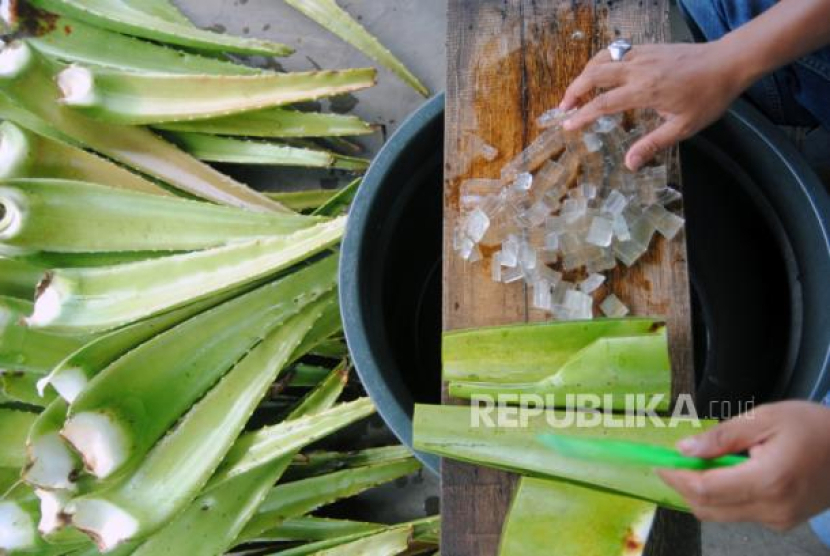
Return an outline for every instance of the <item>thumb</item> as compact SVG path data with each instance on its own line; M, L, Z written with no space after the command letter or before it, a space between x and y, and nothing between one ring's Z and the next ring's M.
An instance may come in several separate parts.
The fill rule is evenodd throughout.
M694 457L711 458L744 451L762 442L768 437L770 430L768 423L756 413L740 416L724 422L701 434L681 440L676 447L685 455Z
M684 138L683 133L683 125L676 119L668 120L645 136L636 141L629 150L626 156L626 165L630 170L635 171L655 157L657 153L672 146Z

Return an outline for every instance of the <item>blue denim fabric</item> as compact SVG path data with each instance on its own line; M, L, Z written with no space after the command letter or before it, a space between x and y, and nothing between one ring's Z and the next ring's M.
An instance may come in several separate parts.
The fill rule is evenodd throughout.
M813 126L820 124L830 130L830 45L798 60L761 79L746 91L746 96L776 124L799 126ZM691 20L691 27L696 40L715 40L754 18L775 4L777 0L679 0L680 7L686 17Z
M813 518L810 522L811 527L815 533L823 543L830 547L830 511L827 511ZM825 405L830 406L830 393L828 393L823 402Z

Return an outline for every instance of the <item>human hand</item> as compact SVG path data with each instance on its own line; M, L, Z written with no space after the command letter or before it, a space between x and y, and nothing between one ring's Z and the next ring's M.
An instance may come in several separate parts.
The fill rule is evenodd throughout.
M702 520L728 522L758 522L778 531L787 530L830 507L830 480L827 473L830 468L830 408L807 402L780 402L759 407L751 413L722 423L700 435L685 439L678 444L678 449L686 455L709 458L749 450L750 458L748 462L732 467L703 471L658 470L662 479L686 499L695 515Z
M660 151L692 135L721 116L730 104L753 81L748 68L736 67L737 57L729 50L733 47L718 41L712 43L636 45L625 56L624 61L612 61L609 51L603 50L591 60L581 74L568 88L560 105L562 109L569 110L578 106L596 89L605 90L582 106L564 125L565 129L579 129L601 116L633 109L653 109L665 120L660 126L633 144L626 156L626 165L634 171L651 159Z

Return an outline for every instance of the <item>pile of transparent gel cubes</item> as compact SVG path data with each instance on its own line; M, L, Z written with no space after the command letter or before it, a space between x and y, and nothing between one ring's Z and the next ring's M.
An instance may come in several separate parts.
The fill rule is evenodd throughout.
M549 312L556 320L593 319L595 294L606 280L606 273L621 263L630 267L646 254L656 233L671 241L682 229L685 220L670 210L681 198L680 192L667 186L667 166L648 166L633 174L624 165L625 151L645 132L640 127L625 130L622 116L603 116L588 129L577 132L566 132L560 124L568 115L555 108L538 117L537 123L543 130L530 146L503 167L499 179L475 178L462 181L460 195L462 217L454 233L453 246L460 257L473 264L488 264L481 250L492 254L489 260L492 279L497 282L510 283L523 280L532 291L532 307ZM599 302L598 309L604 316L621 317L630 312L623 301L610 293ZM476 143L477 155L493 161L499 153L480 138Z

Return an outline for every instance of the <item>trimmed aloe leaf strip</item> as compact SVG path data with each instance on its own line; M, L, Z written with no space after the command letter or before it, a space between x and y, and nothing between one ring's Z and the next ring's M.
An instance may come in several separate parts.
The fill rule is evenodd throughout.
M276 542L295 541L313 542L340 538L358 534L366 534L376 532L386 528L383 524L307 516L285 519L276 527L265 532L256 539L257 542L266 541Z
M87 269L59 269L52 272L35 304L34 314L28 320L29 326L54 330L104 330L113 328L182 306L277 273L313 256L337 243L342 236L345 220L337 219L286 236L252 241L229 246L118 266Z
M671 508L688 511L688 506L678 493L663 483L652 469L635 466L623 466L601 462L590 462L562 456L542 445L536 438L538 434L546 432L583 437L599 437L622 440L631 440L668 447L674 446L680 439L698 433L715 423L712 421L695 421L683 418L660 418L658 424L645 417L631 425L625 427L624 416L617 416L617 426L602 426L602 416L596 426L582 426L573 411L568 413L546 410L534 415L526 414L527 426L518 426L518 419L502 413L495 407L489 414L486 408L423 405L417 404L414 415L414 445L415 449L462 461L544 477L569 480L614 491L652 501Z
M42 9L68 17L74 18L104 29L148 39L159 42L212 51L254 55L281 56L290 54L294 51L288 46L263 40L239 38L199 29L189 24L174 22L131 6L131 1L111 0L30 0L31 4Z
M34 298L36 287L43 275L43 269L27 262L16 259L0 257L0 291L5 296L29 301Z
M367 56L389 69L423 96L429 96L429 91L406 67L400 60L396 57L347 12L339 6L335 0L284 0L288 4L362 52Z
M299 148L286 145L198 133L178 132L171 135L171 139L187 152L200 159L210 162L245 164L331 168L336 167L339 157L333 153L318 150Z
M188 74L244 75L262 74L262 70L227 61L196 55L106 30L69 18L57 17L46 33L36 35L28 40L36 49L54 59L66 62L98 66L125 71Z
M21 469L26 461L26 453L25 449L27 433L29 429L38 417L35 413L13 409L0 408L0 447L0 467Z
M553 375L579 351L600 338L646 334L659 327L659 321L649 318L627 318L623 319L599 319L591 321L564 321L549 323L510 325L448 332L443 335L442 353L443 377L445 381L469 381L503 383L535 382Z
M327 422L327 418L339 409L345 409L349 404L329 409L344 388L339 371L335 370L331 381L317 388L321 395L309 397L309 403L300 410L289 416L286 422L271 428L272 432L277 428L290 429L295 419L309 422L314 430L306 430L305 435L290 433L283 436L278 450L272 450L269 458L250 470L215 481L215 474L211 482L216 488L209 487L168 525L156 533L135 552L135 556L150 556L185 553L208 556L224 553L233 544L234 540L259 506L262 500L290 463L290 455L301 447L330 434L367 414L343 414L337 424ZM233 452L247 435L234 442ZM195 549L193 537L200 538Z
M232 115L201 120L171 122L154 125L158 129L170 131L205 133L220 135L268 138L326 137L363 135L373 133L376 127L355 116L326 113L305 112L284 108L272 108Z
M583 394L600 395L612 395L613 409L625 409L626 396L644 395L648 401L659 396L658 411L669 410L671 395L671 373L666 332L664 327L659 333L622 337L599 338L578 352L552 375L538 382L524 383L507 383L454 381L449 383L450 396L468 399L474 396L486 396L495 397L501 394L555 396L551 398L545 398L545 404L563 408L568 400L566 396Z
M258 238L288 234L315 225L320 219L300 215L264 212L256 213L242 209L173 197L165 197L78 181L47 179L14 179L0 182L0 204L5 214L0 220L0 250L7 249L19 254L43 251L72 253L83 252L184 251L205 249Z
M371 87L375 84L375 70L371 68L235 76L227 75L180 75L157 73L133 73L94 67L71 66L58 73L57 81L63 93L61 101L67 105L94 118L120 124L155 124L165 122L211 118L323 98Z
M169 256L174 253L166 251L143 251L139 252L80 253L39 252L17 258L46 269L67 268L94 268L126 264L160 258Z
M0 179L23 178L51 178L84 181L102 184L117 188L165 196L173 195L162 187L101 157L73 146L35 133L10 121L5 121L0 126Z
M331 198L315 210L313 211L312 215L334 217L346 211L351 204L354 198L357 193L362 182L362 178L357 178L342 188Z
M288 384L291 387L312 387L320 383L328 374L329 370L323 367L299 363L290 370L290 378Z
M192 317L232 299L263 284L256 284L234 289L215 296L211 296L192 304L140 321L105 334L86 344L55 366L51 373L38 382L39 391L43 392L47 385L51 385L61 397L71 404L91 379L121 356L147 341Z
M286 476L294 480L302 479L351 468L361 467L394 461L407 460L412 457L412 452L405 446L397 445L388 447L372 448L354 452L310 452L295 457L290 468L286 471Z
M656 511L656 504L563 482L527 477L522 477L509 512L502 536L499 556L522 556L547 553L555 539L556 556L642 556Z
M48 61L25 42L15 42L0 48L0 88L6 97L0 108L5 116L43 135L82 147L91 149L141 173L158 179L175 188L199 198L223 204L258 210L285 211L284 207L185 153L145 128L115 125L91 119L59 102L59 89L53 78L57 65Z
M170 433L154 446L136 470L100 492L94 492L75 499L66 508L75 526L90 535L102 551L109 550L124 542L143 537L159 529L196 497L227 452L260 401L287 362L302 337L320 315L323 307L333 301L330 295L315 302L277 328L249 353L185 414Z
M336 280L336 260L330 257L324 260L202 313L155 337L120 358L95 377L73 402L62 434L83 457L88 470L97 477L106 477L121 468L139 462L164 433L249 350L288 318L334 288ZM116 394L125 391L130 393L127 398Z
M373 487L389 482L419 470L420 464L411 456L409 459L371 465L278 485L271 490L254 517L247 525L237 540L237 544L251 539L281 523L284 519L303 515L343 498L351 497Z
M45 396L40 396L37 387L37 382L42 378L43 374L21 371L14 371L0 370L0 384L3 394L8 398L14 401L34 407L45 407L56 399L56 395L50 392L46 393Z
M373 531L358 532L338 537L326 539L271 553L271 556L321 556L325 555L332 556L338 555L349 556L356 554L371 556L390 556L400 554L407 549L412 533L412 525L405 524L396 526L386 527Z
M62 399L58 398L51 402L39 416L37 420L28 432L28 437L26 442L28 463L23 473L23 478L33 486L45 489L56 490L72 490L76 488L75 482L72 478L75 472L81 469L81 461L60 436L60 431L63 426L68 410L68 404Z
M33 329L22 324L22 320L32 311L33 305L30 301L0 296L0 368L9 371L25 371L31 373L44 374L50 370L68 355L81 347L93 337L90 336L66 336L53 334L49 332Z

